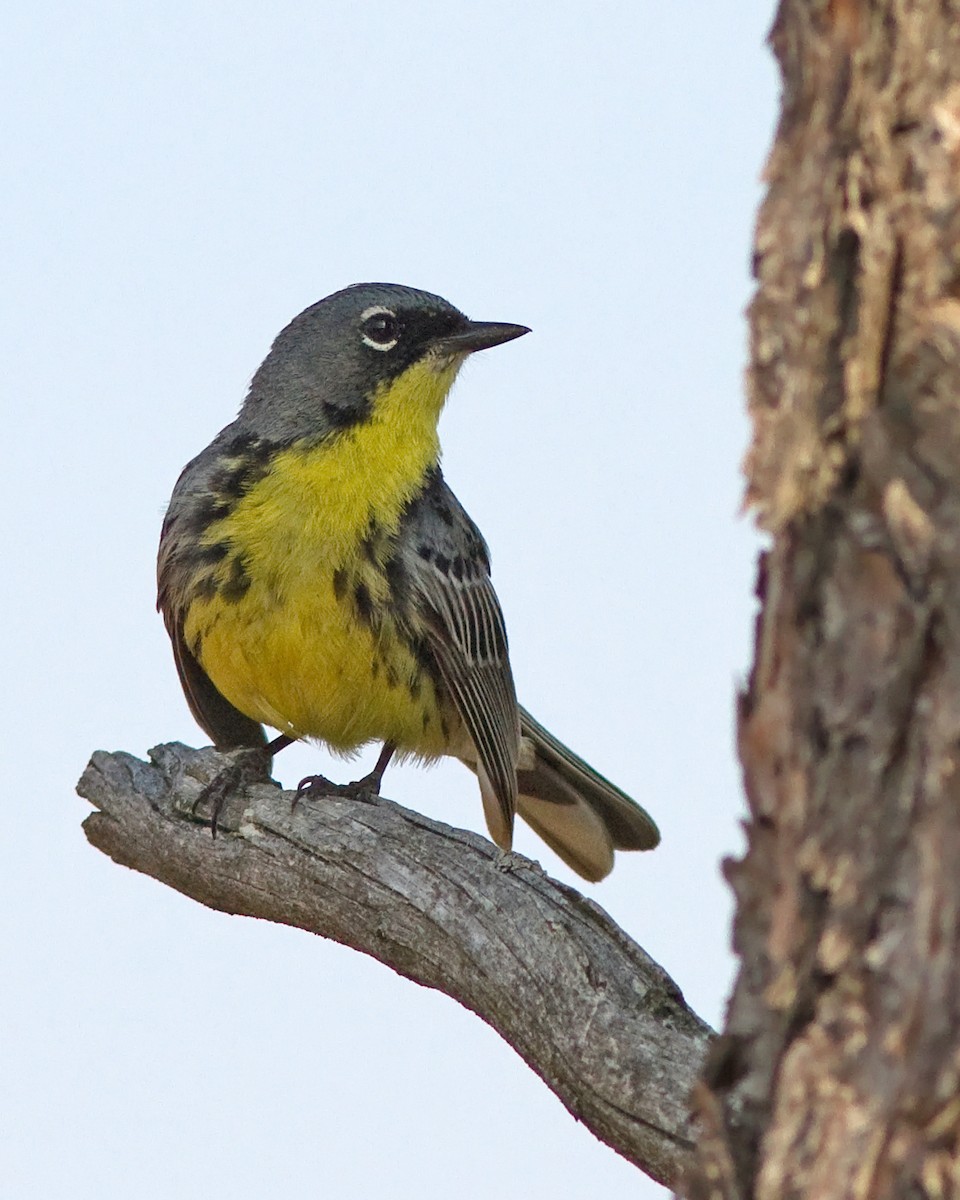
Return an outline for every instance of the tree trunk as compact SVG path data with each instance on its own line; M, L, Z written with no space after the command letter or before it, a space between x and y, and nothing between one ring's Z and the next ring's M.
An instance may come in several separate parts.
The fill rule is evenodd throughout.
M771 38L783 74L783 111L767 172L769 191L758 222L749 396L755 436L747 461L748 499L773 542L761 565L754 666L740 705L739 741L750 811L747 854L728 870L738 901L734 940L742 963L726 1026L695 1097L703 1131L686 1194L706 1198L942 1197L960 1194L960 323L960 6L944 0L782 0Z

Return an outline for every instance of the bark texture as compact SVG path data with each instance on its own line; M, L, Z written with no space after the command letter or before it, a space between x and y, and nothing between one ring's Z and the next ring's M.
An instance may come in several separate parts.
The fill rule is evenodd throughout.
M694 1132L688 1098L704 1060L711 1030L687 1007L674 981L593 902L546 876L539 866L516 854L505 855L484 838L436 822L383 799L370 803L332 797L306 801L291 811L292 794L267 784L254 786L228 803L216 840L191 812L200 790L229 761L211 749L198 752L174 743L151 751L152 766L125 754L95 753L77 789L97 807L84 826L89 840L117 862L146 873L212 908L298 926L370 954L401 974L448 994L493 1026L560 1098L600 1138L660 1182L675 1186L690 1160Z
M715 1046L696 1100L703 1131L686 1194L704 1198L946 1197L960 1195L960 369L960 5L940 0L782 0L771 37L783 76L783 110L766 175L770 187L758 222L749 399L755 434L747 462L748 499L773 542L761 566L754 666L740 706L739 739L750 813L747 856L728 870L738 900L734 942L742 961L724 1035Z

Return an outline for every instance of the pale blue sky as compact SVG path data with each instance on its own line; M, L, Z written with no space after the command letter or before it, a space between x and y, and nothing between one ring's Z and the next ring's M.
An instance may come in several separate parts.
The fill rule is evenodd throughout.
M747 430L742 394L751 233L776 106L776 74L763 40L773 14L770 3L409 3L35 3L10 11L5 24L1 333L5 422L5 836L0 867L3 956L0 1191L19 1200L250 1200L267 1195L553 1200L662 1194L573 1121L509 1048L476 1018L353 953L299 933L213 913L112 864L85 844L74 784L91 752L201 739L182 698L154 598L154 552L164 505L181 466L232 417L273 335L299 310L342 285L373 278L439 291L473 317L528 323L534 334L468 365L441 424L447 478L489 539L521 698L546 724L651 809L664 834L657 853L621 857L612 879L588 891L669 970L704 1017L719 1022L733 967L728 948L731 901L717 864L739 847L740 787L733 745L733 693L748 664L756 535L738 513ZM475 780L452 764L388 773L385 794L454 823L483 829ZM344 773L316 749L296 747L277 762L285 783L316 770ZM573 879L531 834L517 844L563 879Z

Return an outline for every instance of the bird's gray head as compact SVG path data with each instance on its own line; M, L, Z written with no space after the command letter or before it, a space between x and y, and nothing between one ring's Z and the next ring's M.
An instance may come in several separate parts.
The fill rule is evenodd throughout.
M324 434L363 421L371 410L371 400L376 391L422 359L435 359L438 367L480 349L492 347L530 331L521 325L472 321L442 297L396 284L359 283L329 296L303 311L278 335L268 355L254 377L240 416L243 424L271 441L284 441Z

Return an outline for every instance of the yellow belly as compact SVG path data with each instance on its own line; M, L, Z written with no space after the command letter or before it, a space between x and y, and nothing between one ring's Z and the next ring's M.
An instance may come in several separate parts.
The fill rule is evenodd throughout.
M391 741L402 749L428 757L446 752L450 733L438 704L436 688L388 617L376 632L357 620L348 597L336 598L331 573L305 580L279 598L255 580L239 602L229 603L217 597L192 604L186 626L187 641L198 641L201 665L221 692L240 712L292 736L317 738L343 752L374 740Z

